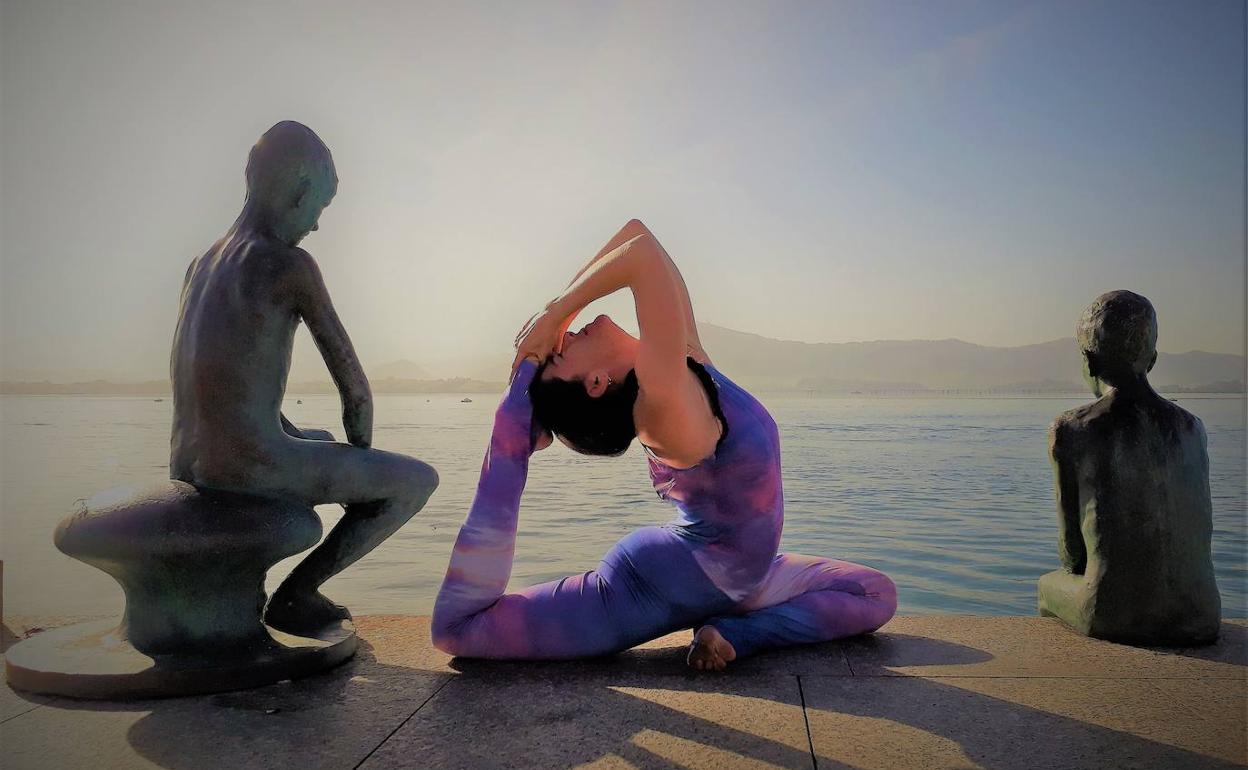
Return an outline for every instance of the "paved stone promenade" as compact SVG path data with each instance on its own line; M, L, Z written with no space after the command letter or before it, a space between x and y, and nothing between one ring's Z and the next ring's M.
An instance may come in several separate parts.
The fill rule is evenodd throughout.
M451 660L430 647L425 617L375 616L357 620L362 642L357 659L325 675L250 691L158 701L106 703L43 698L0 688L0 766L5 770L91 768L168 768L181 770L361 768L767 768L1233 768L1248 763L1248 627L1243 620L1224 624L1222 641L1215 647L1161 651L1133 648L1084 639L1050 619L1033 617L899 616L873 637L775 653L742 662L726 674L695 674L682 666L686 634L675 634L611 659L572 663L509 664ZM9 638L29 630L10 622Z

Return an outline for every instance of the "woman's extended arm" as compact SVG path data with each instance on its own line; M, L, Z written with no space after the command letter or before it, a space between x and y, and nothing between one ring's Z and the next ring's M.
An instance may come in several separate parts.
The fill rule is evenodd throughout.
M632 219L621 228L573 277L568 283L568 287L572 286L584 273L605 256L628 241L640 235L651 233L640 220Z
M515 374L496 412L490 444L483 462L478 486L470 510L457 538L443 583L435 601L432 620L432 634L437 648L459 654L477 654L503 643L491 640L489 634L475 628L476 619L489 610L504 594L511 574L520 502L527 478L529 459L534 449L532 409L527 389L537 368L532 363L525 363Z

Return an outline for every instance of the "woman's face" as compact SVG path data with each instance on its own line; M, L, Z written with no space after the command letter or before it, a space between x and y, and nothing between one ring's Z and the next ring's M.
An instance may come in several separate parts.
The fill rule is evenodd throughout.
M584 379L592 373L601 372L614 373L632 368L632 361L635 356L637 340L619 327L607 315L600 315L576 332L566 332L561 353L552 355L543 373L543 379L555 378L571 381Z

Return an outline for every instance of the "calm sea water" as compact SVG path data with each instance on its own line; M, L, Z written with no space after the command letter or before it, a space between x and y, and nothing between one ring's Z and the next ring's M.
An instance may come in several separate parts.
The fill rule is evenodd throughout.
M808 398L762 395L781 428L787 512L782 549L841 558L878 567L896 579L903 613L1033 614L1036 577L1057 566L1055 513L1045 431L1053 416L1082 399L918 399ZM123 597L111 579L58 553L51 544L51 530L77 499L110 487L155 482L165 479L171 403L148 398L0 396L0 510L3 514L4 604L7 615L98 614L120 611ZM325 592L357 613L428 613L454 538L472 497L496 398L476 395L472 404L449 395L378 395L375 445L426 459L438 468L443 483L425 510L376 551L326 585ZM590 460L557 446L536 456L524 501L512 585L516 587L590 569L609 545L635 527L668 520L675 511L657 498L648 483L643 455L634 449L621 458ZM1245 399L1184 397L1179 403L1202 418L1208 428L1215 524L1213 550L1226 617L1246 615L1245 458ZM298 425L340 431L335 397L306 396L286 402L285 413ZM320 507L328 528L342 513L337 506ZM293 566L294 558L272 570L270 587Z

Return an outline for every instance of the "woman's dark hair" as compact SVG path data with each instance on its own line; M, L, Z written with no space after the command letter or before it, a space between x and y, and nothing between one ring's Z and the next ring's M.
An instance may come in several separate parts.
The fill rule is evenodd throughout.
M639 384L634 370L630 370L623 382L611 384L599 397L591 397L580 380L542 379L544 365L538 369L529 387L535 418L542 427L558 435L572 448L581 454L611 456L623 454L636 436L633 410L639 391Z
M577 452L588 455L616 456L624 453L637 435L633 415L633 409L639 393L639 384L634 370L630 370L624 381L612 385L598 398L591 397L580 380L542 379L545 363L537 371L529 387L529 393L534 409L534 417L540 426L558 435ZM723 427L720 442L727 436L728 425L720 406L718 387L703 365L687 356L686 365L694 372L708 395L713 413Z

